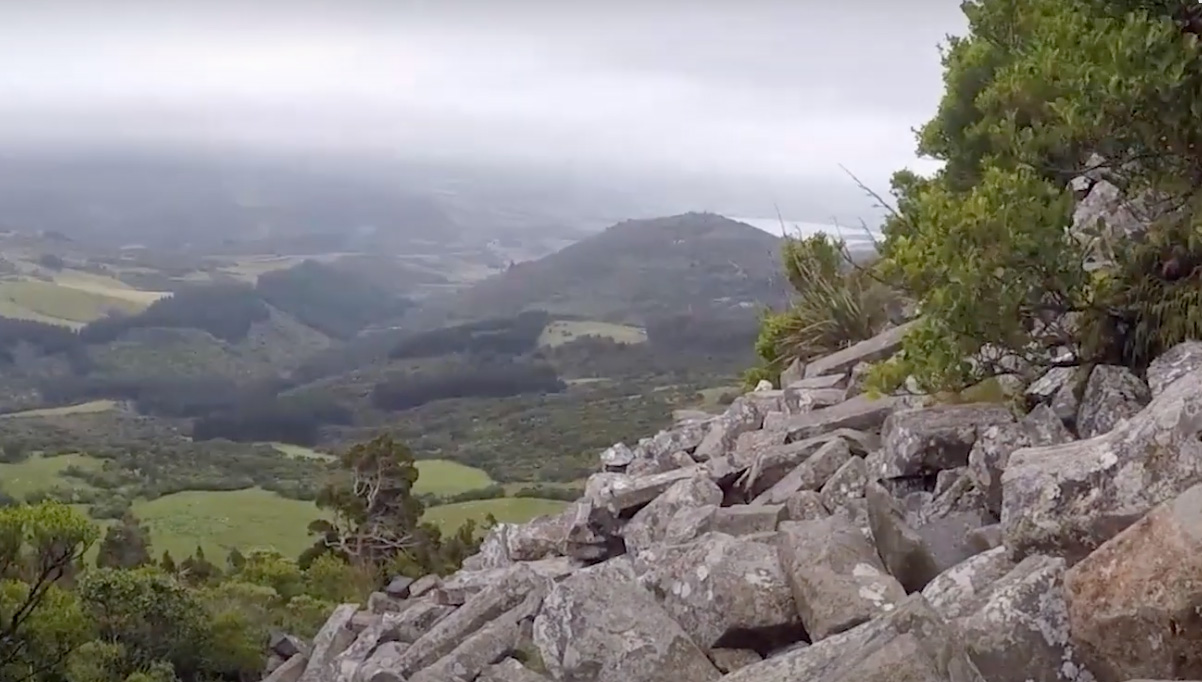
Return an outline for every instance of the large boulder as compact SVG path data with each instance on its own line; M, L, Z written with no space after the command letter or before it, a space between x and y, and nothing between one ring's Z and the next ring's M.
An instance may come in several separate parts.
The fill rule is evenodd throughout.
M1146 514L1151 508L1178 495L1202 479L1202 369L1177 379L1143 410L1100 437L1059 445L1021 449L1013 453L1002 479L1003 492L1002 525L1006 545L1018 558L1038 551L1065 557L1072 565Z
M737 670L723 678L723 682L894 682L900 680L931 682L986 682L969 658L956 629L947 625L920 595L913 595L898 603L893 610L846 632L826 638L809 647L800 647Z
M834 512L852 500L863 498L865 489L869 479L864 459L853 457L846 461L826 482L820 490L820 496L824 505L828 511Z
M706 476L698 475L692 478L679 481L645 507L637 512L624 527L622 532L627 551L637 553L662 540L674 515L682 509L711 506L717 507L722 501L724 495L719 487Z
M693 457L700 462L727 454L732 450L738 437L743 433L760 429L769 406L749 394L736 399L723 414L712 420L707 431L693 453Z
M1199 616L1199 606L1202 602L1202 485L1195 485L1170 502L1166 502L1098 548L1069 571L1065 581L1072 640L1083 658L1102 680L1122 680L1131 678L1202 679L1202 620Z
M1193 340L1180 343L1156 358L1149 366L1146 373L1148 385L1152 396L1157 396L1172 383L1183 376L1202 368L1202 341Z
M871 482L866 488L866 495L870 526L880 556L885 566L908 593L921 590L940 573L940 568L921 535L908 524L900 504L879 483Z
M443 682L454 679L474 680L488 666L515 651L518 646L522 624L533 619L540 607L544 596L543 591L536 591L529 594L521 604L497 617L464 639L448 653L429 666L409 678L407 682Z
M1145 383L1124 366L1098 365L1091 372L1081 399L1076 422L1078 434L1083 438L1089 438L1106 433L1121 421L1137 414L1151 399L1150 391Z
M776 550L770 545L719 533L710 533L689 544L657 547L640 556L638 562L647 566L640 580L697 644L706 649L721 648L751 649L763 654L800 639L803 632L789 584L780 565Z
M638 584L634 572L625 562L609 562L580 571L555 586L544 601L542 610L534 621L534 639L545 666L555 679L595 682L664 682L717 680L720 674L705 654L670 616L648 591Z
M624 543L621 537L621 525L615 514L608 507L597 504L586 498L578 502L571 508L573 515L569 522L564 546L567 556L586 563L598 562L625 553Z
M990 425L981 432L969 455L968 462L968 475L976 486L985 494L986 507L995 514L1000 514L1002 503L1002 476L1014 451L1025 447L1055 445L1070 442L1074 438L1049 405L1039 404L1019 422Z
M1014 417L1005 406L982 403L958 405L940 405L896 411L885 420L882 430L883 453L879 469L869 473L878 478L900 478L967 466L969 455L980 433L993 426L1000 426L1014 423Z
M791 587L799 615L812 641L816 642L854 627L892 609L905 594L901 585L885 571L874 547L856 525L842 514L813 521L782 523L777 538L780 560Z
M906 403L903 398L891 396L870 397L866 395L859 395L836 405L815 410L789 418L785 423L789 440L794 441L814 437L841 428L869 431L877 431L887 417Z
M351 628L351 622L358 610L358 604L342 604L336 608L315 637L304 671L299 678L303 682L326 682L335 677L335 659L355 641L357 635Z
M1016 567L1004 547L998 547L976 555L938 575L923 588L922 594L936 611L949 622L972 614L992 591L998 582Z

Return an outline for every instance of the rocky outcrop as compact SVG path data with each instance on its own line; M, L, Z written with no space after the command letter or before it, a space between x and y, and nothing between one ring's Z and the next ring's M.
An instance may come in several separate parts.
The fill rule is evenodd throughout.
M988 404L929 406L912 396L871 397L853 389L864 362L896 350L899 334L895 331L793 370L787 386L747 394L717 416L693 415L638 443L607 448L581 499L557 515L491 528L479 553L452 575L395 580L363 607L341 605L312 643L274 637L272 682L799 682L893 682L1127 682L1133 679L1202 679L1202 587L1202 343L1183 344L1154 361L1145 380L1118 367L1098 367L1078 389L1073 368L1055 368L1027 387L1024 409Z

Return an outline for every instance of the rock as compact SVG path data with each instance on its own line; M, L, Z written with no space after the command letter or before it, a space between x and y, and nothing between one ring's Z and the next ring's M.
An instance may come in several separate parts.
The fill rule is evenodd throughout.
M663 538L674 515L682 509L710 506L716 507L722 502L723 494L720 488L707 477L699 475L692 478L679 481L632 517L622 531L627 550L636 553L646 549Z
M455 611L454 607L436 603L432 601L420 601L412 604L412 606L400 614L394 625L397 640L406 643L411 643L416 641L428 630Z
M803 388L795 385L784 389L782 401L782 415L788 417L807 413L815 409L829 407L843 402L848 399L847 389L843 387L817 388ZM766 418L765 423L765 429L768 423Z
M355 640L355 636L349 625L358 610L358 604L342 604L336 608L314 638L307 664L300 678L301 682L326 682L330 679L334 659Z
M841 428L860 430L877 430L889 415L900 406L905 404L902 399L890 396L875 398L860 395L833 406L816 410L790 418L787 425L789 440L794 441L814 437Z
M891 682L906 680L937 682L986 682L969 658L955 628L947 625L920 595L911 595L890 612L848 631L825 639L809 647L802 647L745 667L724 677L722 682Z
M625 568L601 564L578 572L552 588L534 622L534 641L551 676L557 680L587 680L591 682L666 682L715 680L721 675L706 656L647 590L638 585L633 572Z
M1051 404L1053 412L1070 430L1077 431L1077 416L1080 405L1080 400L1075 383L1068 383L1061 387L1054 395Z
M489 529L476 554L464 560L462 568L469 571L478 571L490 569L499 569L512 565L514 561L510 558L508 549L509 545L508 534L515 528L517 524L499 523Z
M984 677L992 682L1094 682L1094 676L1085 668L1069 640L1068 616L1063 589L1065 563L1062 559L1043 556L1032 556L1024 560L996 584L975 612L958 622L970 655Z
M738 457L754 456L757 451L767 448L786 445L787 431L780 428L743 432L736 440L732 451Z
M672 414L674 423L681 424L691 422L701 422L710 419L713 415L703 410L689 409L675 409Z
M660 546L648 551L639 561L649 567L639 580L656 598L671 617L702 649L723 648L752 649L762 654L802 638L801 624L789 584L781 568L776 549L770 545L718 533L710 533L687 545Z
M845 462L823 486L819 493L826 510L833 512L844 505L850 500L864 497L864 490L868 480L867 468L863 459L853 457Z
M1028 386L1025 392L1026 399L1029 405L1045 404L1049 405L1058 392L1064 387L1071 384L1074 375L1077 371L1077 367L1051 367L1042 376Z
M375 618L355 639L347 648L333 659L329 668L332 673L332 678L338 682L353 682L356 673L381 643L398 640L397 624L401 618L400 614L390 613Z
M368 612L377 615L389 612L400 612L409 605L405 600L392 597L383 592L374 592L369 595L367 602L367 608Z
M429 574L413 582L409 587L409 598L414 599L421 597L441 585L441 577L435 574Z
M784 505L768 505L752 506L738 505L740 506L714 508L707 530L733 536L741 536L775 531L780 522L786 519L787 511Z
M720 507L710 506L703 507L691 507L678 510L667 523L662 538L662 543L667 545L686 544L712 530L713 518Z
M354 682L406 682L397 671L398 662L409 647L407 643L397 642L388 642L381 644L355 673Z
M805 366L798 358L794 358L785 369L781 372L780 379L780 384L782 388L786 388L796 382L803 380Z
M625 547L621 535L620 525L614 514L607 508L594 503L586 498L576 503L573 517L570 523L565 544L565 552L570 557L586 563L598 562L625 552Z
M1124 197L1122 190L1108 180L1098 179L1075 206L1070 233L1090 249L1085 264L1087 271L1109 266L1110 259L1097 244L1102 243L1122 243L1146 230L1148 225L1137 216L1133 203Z
M402 599L410 597L410 588L415 581L411 578L404 576L395 576L384 589L384 593L391 597Z
M716 417L708 416L705 420L688 422L660 431L653 437L641 440L633 450L635 454L635 461L632 466L643 460L661 458L676 452L691 452L701 443Z
M461 607L432 626L402 654L396 665L397 672L406 677L428 666L452 651L459 643L486 624L524 601L533 592L546 590L551 580L537 575L523 564L517 564L502 578L471 598Z
M906 521L904 513L892 495L876 482L870 482L865 489L870 526L880 558L888 571L899 582L906 592L920 591L940 573L940 568L923 539Z
M450 652L426 668L409 678L408 682L443 682L450 679L474 680L489 665L503 658L516 649L519 640L521 623L534 617L541 605L544 597L543 591L534 591L521 604L488 623L462 641Z
M853 453L862 452L877 443L875 437L852 429L837 429L822 435L764 449L752 456L738 457L727 467L734 470L745 469L738 481L739 485L752 498L757 497L777 483L821 448L834 440L843 440ZM766 498L761 502L774 504L779 498L773 497L771 502ZM839 462L831 471L831 475L843 462ZM835 456L827 452L826 457ZM818 483L815 489L823 484Z
M1150 363L1146 373L1150 394L1154 397L1159 395L1172 383L1183 376L1202 368L1202 341L1193 340L1179 343L1158 357Z
M1000 523L998 524L991 524L970 530L965 536L965 543L976 552L985 552L1002 546L1004 541L1002 527Z
M969 456L968 474L977 487L985 493L986 507L995 514L1000 513L1002 502L1002 475L1013 452L1024 447L1053 445L1071 442L1072 436L1048 405L1037 405L1021 422L998 425L991 425L982 431Z
M896 580L885 572L875 548L851 522L842 516L837 515L815 521L782 523L778 536L778 549L781 565L789 581L800 618L813 643L853 627L891 609L906 593Z
M829 516L820 496L816 491L804 490L793 494L785 502L787 519L793 521L808 521L820 519Z
M628 515L653 500L678 481L693 478L708 471L703 465L697 465L692 467L672 470L664 473L647 476L636 476L608 473L595 474L590 476L586 485L585 498L597 508L610 508L617 515Z
M1098 365L1091 372L1079 407L1076 425L1079 435L1083 438L1089 438L1109 432L1120 420L1132 417L1150 402L1151 396L1147 385L1123 366Z
M1174 499L1155 508L1142 519L1125 529L1069 570L1065 580L1072 639L1086 665L1105 681L1144 677L1169 679L1202 678L1202 623L1197 610L1202 601L1202 485L1195 485Z
M774 390L774 386L771 381L761 379L757 384L754 390L756 392L769 391Z
M307 657L311 651L311 647L305 642L299 638L289 634L276 632L272 634L269 643L269 649L274 653L278 655L285 660L289 659L299 654Z
M972 556L965 561L944 571L928 583L922 590L922 594L934 610L950 622L973 613L998 582L1016 566L1003 546Z
M550 682L547 678L530 670L517 661L511 658L506 658L505 660L485 668L476 682Z
M809 362L805 369L805 377L809 378L827 375L844 375L855 365L864 362L870 363L890 357L900 349L903 339L915 323L911 322L887 330L870 339L858 342L847 348Z
M1202 480L1202 444L1197 436L1202 429L1202 370L1181 377L1162 392L1147 408L1102 436L1061 445L1021 449L1013 453L1002 479L1003 497L1002 521L1005 543L1018 558L1038 551L1065 557L1071 565L1142 517L1153 507L1172 498Z
M802 378L782 385L787 389L792 388L803 390L818 389L846 388L847 384L847 377L845 373L840 373Z
M763 657L756 652L748 649L734 649L720 648L711 650L709 654L711 660L721 673L729 673L755 663L762 661Z
M729 453L732 449L738 436L745 432L759 429L762 425L764 415L768 410L762 408L750 396L742 396L734 401L723 414L714 419L708 431L693 453L694 459L703 461Z
M566 543L569 530L575 518L575 505L570 505L560 513L536 517L527 523L518 525L510 530L507 537L509 557L515 561L534 561L566 553Z
M303 674L308 664L308 660L303 654L296 654L289 658L282 664L274 669L270 674L265 677L263 682L297 682Z
M966 476L968 472L968 466L942 470L937 473L933 495L937 497L949 490L962 478Z
M784 503L797 491L808 490L817 491L845 464L852 459L851 451L846 440L838 437L825 442L811 455L782 478L752 501L751 505L767 505Z
M599 458L602 466L607 470L625 471L626 467L630 465L635 459L635 455L634 451L623 443L616 443L600 453Z
M881 469L871 472L874 477L895 478L916 475L967 466L969 454L978 438L979 433L990 427L1013 423L1015 419L1006 407L981 402L980 404L942 405L898 411L889 416L882 428L883 455Z

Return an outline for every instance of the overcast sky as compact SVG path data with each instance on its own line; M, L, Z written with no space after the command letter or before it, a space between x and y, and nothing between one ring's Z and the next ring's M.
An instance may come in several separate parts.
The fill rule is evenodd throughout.
M913 127L931 117L941 92L938 43L964 26L957 0L916 0L899 4L875 0L640 0L570 1L506 0L359 0L234 2L210 0L4 2L0 2L0 135L63 141L87 138L219 142L307 148L358 149L607 164L805 179L840 176L839 163L874 181L913 161Z

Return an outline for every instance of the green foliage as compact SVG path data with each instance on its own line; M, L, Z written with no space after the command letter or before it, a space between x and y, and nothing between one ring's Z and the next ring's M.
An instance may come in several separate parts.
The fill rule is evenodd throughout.
M135 568L153 563L149 550L150 540L148 531L131 512L127 512L118 523L109 527L100 546L95 565L101 568Z
M925 321L907 338L903 354L876 370L872 380L882 391L909 374L928 390L960 389L1002 370L981 352L1009 354L1025 367L1047 366L1053 347L1068 346L1085 362L1121 362L1141 369L1157 351L1202 332L1196 267L1202 260L1197 213L1202 166L1202 53L1196 33L1197 3L1169 0L1152 3L1105 0L973 0L962 5L970 27L968 36L951 39L944 54L945 93L936 116L919 132L919 152L946 162L943 169L928 179L904 171L893 178L898 210L886 224L883 266L918 302ZM1068 237L1073 202L1065 183L1087 170L1116 184L1136 207L1149 233L1143 243L1084 224L1075 227L1086 239ZM1101 270L1086 271L1086 251L1111 257ZM1092 152L1106 159L1104 167L1087 167ZM1073 319L1075 324L1048 324Z

